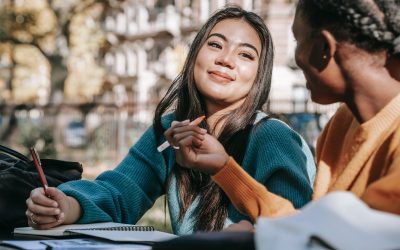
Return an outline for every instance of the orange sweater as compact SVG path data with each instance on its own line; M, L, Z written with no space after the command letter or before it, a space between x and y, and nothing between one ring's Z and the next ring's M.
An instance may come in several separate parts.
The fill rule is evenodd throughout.
M371 207L380 210L400 214L400 94L389 103L389 104L370 120L362 124L358 123L346 105L342 105L326 126L317 143L317 173L314 185L313 199L316 200L328 192L342 190L352 191ZM213 176L214 180L225 192L239 211L248 215L254 221L259 216L267 216L271 217L284 216L296 211L290 201L272 193L252 178L231 158L223 169Z

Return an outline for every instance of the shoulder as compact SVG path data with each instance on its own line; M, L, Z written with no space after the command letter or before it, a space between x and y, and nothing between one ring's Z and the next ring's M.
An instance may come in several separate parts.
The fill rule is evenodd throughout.
M161 121L162 124L164 128L169 128L171 125L172 121L176 120L175 119L175 113L173 112L169 113L168 113L162 116Z
M295 131L288 125L282 121L274 118L264 118L254 125L254 128L252 132L252 136L257 138L261 138L265 139L274 140L278 139L278 140L291 138L295 138L299 139L301 138L299 134Z
M268 119L264 119L257 123L252 131L249 141L249 148L250 152L263 152L267 154L274 154L275 156L280 155L280 156L285 155L291 157L295 157L296 154L305 154L312 159L312 154L307 143L301 135L294 130L288 125L282 121L274 118L270 118Z
M147 128L136 142L131 149L136 148L141 146L148 147L149 142L150 143L155 144L157 141L155 137L156 137L155 129L154 128L154 124L153 124ZM161 117L161 122L164 129L166 129L170 127L172 122L175 118L175 114L173 113L169 113L164 115Z
M168 129L171 125L172 121L176 120L175 119L175 113L167 113L161 117L161 124L164 129ZM155 130L154 123L146 129L141 138L144 137L154 137L155 135Z
M342 104L324 127L318 139L319 143L324 142L325 143L327 137L331 137L336 144L339 139L339 137L343 137L351 127L357 126L356 127L360 126L358 122L346 104Z
M330 120L329 123L330 124L338 124L341 126L347 125L351 123L355 118L354 116L346 104L342 104L337 110Z

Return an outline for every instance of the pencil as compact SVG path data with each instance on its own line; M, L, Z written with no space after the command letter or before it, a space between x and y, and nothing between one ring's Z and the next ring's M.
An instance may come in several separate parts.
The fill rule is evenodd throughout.
M189 125L196 125L196 126L200 124L205 118L205 115L204 115L202 116L201 116L190 122ZM158 146L157 148L158 152L161 152L170 146L170 143L167 141L165 141L165 142Z
M48 185L47 180L45 176L42 168L40 159L38 154L35 148L31 147L30 150L31 155L35 166L40 178L41 183L44 189L45 193L47 192Z

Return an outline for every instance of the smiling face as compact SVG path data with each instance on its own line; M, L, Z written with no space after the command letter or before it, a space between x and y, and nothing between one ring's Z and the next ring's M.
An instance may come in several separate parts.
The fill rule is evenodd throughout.
M204 98L209 114L227 108L236 108L244 101L252 86L257 76L259 61L259 57L262 48L260 39L255 29L245 21L240 19L224 19L215 25L209 34L207 39L200 50L195 61L194 72L195 85Z

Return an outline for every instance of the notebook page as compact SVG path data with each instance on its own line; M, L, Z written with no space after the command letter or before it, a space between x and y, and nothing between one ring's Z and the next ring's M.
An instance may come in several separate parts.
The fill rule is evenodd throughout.
M49 236L62 236L71 235L71 233L65 231L70 230L76 229L101 228L114 227L125 226L132 226L128 224L117 223L111 222L106 222L104 223L80 224L64 225L56 227L51 229L45 230L40 230L34 229L31 227L25 227L15 228L14 230L14 234L34 235Z
M118 242L131 242L151 244L152 243L172 239L178 237L178 236L168 233L157 231L116 231L94 230L82 230L77 229L73 230L69 230L70 232L100 238Z
M41 242L52 249L58 250L75 249L87 250L91 249L102 250L108 249L106 250L151 250L151 246L147 245L128 243L119 243L95 239L92 238L88 239L78 239L56 240L46 240Z

